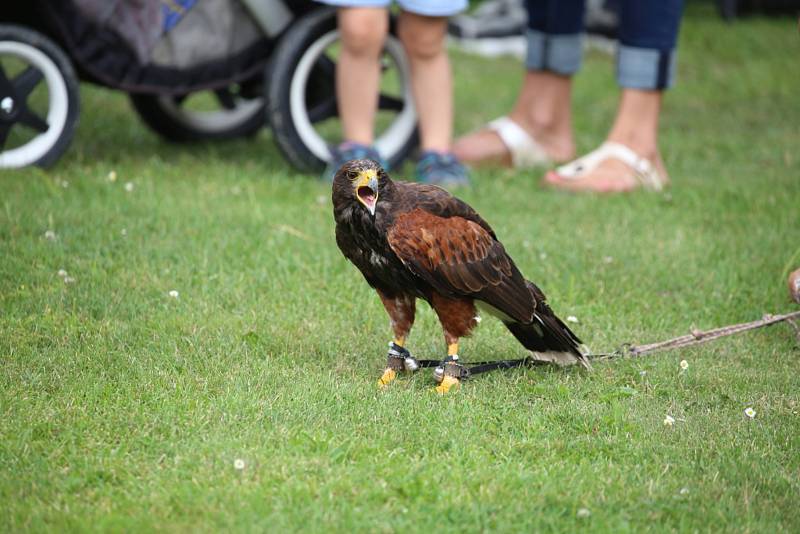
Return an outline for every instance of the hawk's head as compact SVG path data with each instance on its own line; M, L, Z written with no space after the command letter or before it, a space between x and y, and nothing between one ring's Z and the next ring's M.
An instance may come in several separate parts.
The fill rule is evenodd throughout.
M333 203L335 209L343 207L355 202L374 216L377 204L381 195L385 195L392 182L383 169L377 162L367 159L360 159L347 162L337 172L333 181Z

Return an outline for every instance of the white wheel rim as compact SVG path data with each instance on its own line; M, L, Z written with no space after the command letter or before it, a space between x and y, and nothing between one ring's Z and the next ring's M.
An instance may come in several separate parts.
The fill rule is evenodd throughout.
M36 136L23 145L16 148L0 152L0 168L18 168L33 164L46 155L59 139L66 125L69 103L69 98L65 81L61 73L53 60L40 50L29 45L15 41L0 41L0 56L7 55L18 57L41 72L47 86L49 99L47 116L48 130Z
M261 111L263 104L263 98L246 99L236 98L235 103L235 108L230 110L224 109L209 111L199 111L186 109L176 102L173 96L159 96L157 99L164 112L177 122L191 129L206 133L214 133L234 128L245 122Z
M312 44L300 58L290 85L290 112L297 132L304 145L319 159L326 162L330 160L330 153L328 145L311 123L305 103L306 90L312 68L325 49L339 38L339 33L335 30L324 35ZM416 114L409 82L409 69L402 45L394 36L388 36L385 48L398 70L403 92L404 107L389 126L375 141L375 148L385 160L400 151L416 129Z

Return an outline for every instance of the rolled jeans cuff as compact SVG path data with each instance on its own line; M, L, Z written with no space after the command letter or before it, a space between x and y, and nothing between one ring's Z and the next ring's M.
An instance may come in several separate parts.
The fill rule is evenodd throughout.
M662 51L655 49L634 47L620 44L617 55L617 81L622 88L649 90L663 90L673 86L675 73L675 50Z
M579 69L582 61L583 43L583 34L551 34L529 29L527 33L527 49L526 66L528 70L548 71L567 76L575 74Z

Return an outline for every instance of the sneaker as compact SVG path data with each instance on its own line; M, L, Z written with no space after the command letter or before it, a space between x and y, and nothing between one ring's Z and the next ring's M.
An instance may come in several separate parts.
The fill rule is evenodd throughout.
M416 168L416 173L418 181L431 184L443 186L466 186L470 184L468 173L466 169L452 153L444 153L433 151L425 151L421 155Z
M336 173L342 165L349 161L357 159L370 159L376 161L386 170L388 166L386 162L380 155L374 147L352 142L345 142L330 148L331 155L331 159L328 163L323 173L323 179L332 182Z

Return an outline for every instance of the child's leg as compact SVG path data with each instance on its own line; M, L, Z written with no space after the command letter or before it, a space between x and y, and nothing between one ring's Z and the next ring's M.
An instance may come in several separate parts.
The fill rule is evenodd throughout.
M341 37L342 47L336 70L336 86L338 107L345 141L355 142L367 145L372 145L374 133L374 122L377 106L379 90L380 70L379 60L388 30L388 9L380 7L345 7L338 10L338 26Z
M453 107L453 99L452 76L448 57L445 46L445 40L447 29L447 18L418 15L407 11L402 11L398 24L398 35L403 44L408 56L411 72L411 84L419 120L422 151L430 151L449 152L452 139Z

